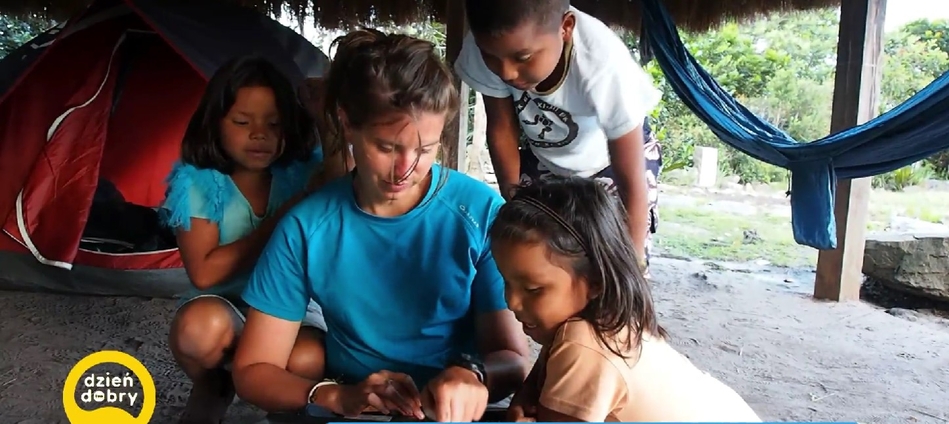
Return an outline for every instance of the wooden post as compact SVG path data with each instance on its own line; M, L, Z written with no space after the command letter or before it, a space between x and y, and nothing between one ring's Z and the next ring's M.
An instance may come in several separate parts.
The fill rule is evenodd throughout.
M459 116L446 126L443 133L443 164L457 170L465 171L468 124L469 98L470 88L456 77L455 83L460 95ZM446 60L449 65L453 65L461 50L464 37L467 31L467 25L463 0L447 0L446 13Z
M694 168L699 171L694 184L699 187L714 187L717 183L717 178L719 174L718 157L718 149L710 147L695 146L693 156Z
M863 123L877 115L882 72L882 53L886 0L842 0L834 95L831 123L831 133L835 133ZM837 184L834 210L837 229L837 249L819 252L814 293L815 298L839 301L858 300L863 279L862 270L871 182L870 177L851 180L840 180Z
M474 93L475 100L473 108L472 137L471 143L468 147L467 152L467 174L472 177L486 182L491 183L491 181L486 181L486 174L483 161L487 156L486 133L486 114L484 108L482 95L479 93Z

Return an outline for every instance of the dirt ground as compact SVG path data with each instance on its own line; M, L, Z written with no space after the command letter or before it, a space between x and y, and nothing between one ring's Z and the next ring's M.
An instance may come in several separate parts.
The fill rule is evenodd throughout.
M865 302L837 303L816 302L810 298L812 274L774 270L754 273L730 271L704 262L657 258L653 267L655 294L663 325L670 331L675 345L698 365L737 389L767 421L859 421L865 423L945 423L949 418L949 321L922 313L908 312L892 315ZM100 349L121 349L141 359L157 381L158 405L153 423L173 423L188 394L189 384L170 358L165 338L174 301L152 299L90 297L8 292L0 292L0 423L66 423L62 405L62 385L69 368L85 355ZM239 401L230 411L227 423L254 423L262 417L260 412Z

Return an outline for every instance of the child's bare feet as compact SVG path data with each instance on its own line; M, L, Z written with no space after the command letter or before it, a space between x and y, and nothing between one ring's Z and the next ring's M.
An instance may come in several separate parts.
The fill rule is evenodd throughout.
M205 378L194 382L188 401L178 423L183 424L218 424L222 422L227 410L235 396L234 386L229 371L222 369L208 371Z

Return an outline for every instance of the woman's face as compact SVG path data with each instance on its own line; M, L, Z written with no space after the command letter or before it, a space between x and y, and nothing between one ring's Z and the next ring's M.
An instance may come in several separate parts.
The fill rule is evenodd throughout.
M347 126L344 114L340 114L343 125L347 127L346 132L347 140L351 143L353 156L361 186L373 200L391 201L419 196L420 184L425 181L437 156L438 150L445 121L445 114L422 113L414 116L403 114L386 116L362 128L354 129Z

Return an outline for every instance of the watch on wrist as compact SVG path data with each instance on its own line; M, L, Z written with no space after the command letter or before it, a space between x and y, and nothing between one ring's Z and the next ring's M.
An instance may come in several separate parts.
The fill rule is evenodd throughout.
M486 371L483 362L471 355L466 354L462 354L450 361L449 366L454 366L463 368L472 372L476 375L481 384L485 384Z

